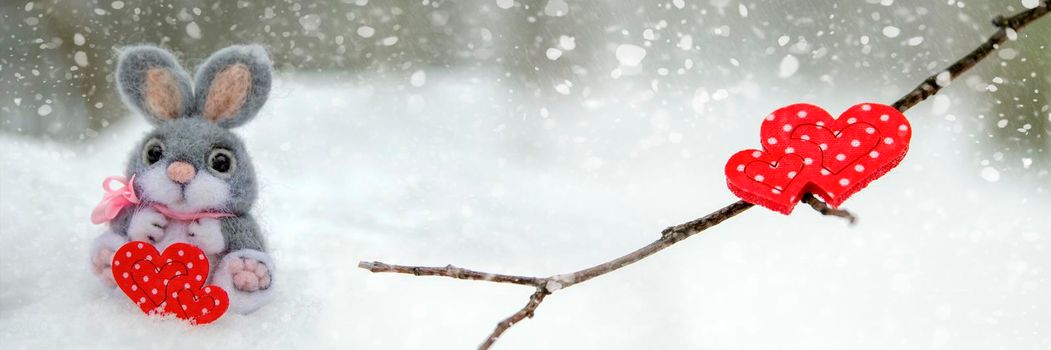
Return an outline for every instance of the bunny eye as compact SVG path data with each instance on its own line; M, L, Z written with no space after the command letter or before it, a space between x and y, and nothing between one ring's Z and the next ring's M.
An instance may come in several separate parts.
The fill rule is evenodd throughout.
M214 149L209 156L208 163L209 168L220 175L228 175L232 173L236 166L236 161L233 153L225 149Z
M163 157L164 149L163 145L159 139L151 139L145 144L143 151L143 159L147 165L152 165L156 163Z

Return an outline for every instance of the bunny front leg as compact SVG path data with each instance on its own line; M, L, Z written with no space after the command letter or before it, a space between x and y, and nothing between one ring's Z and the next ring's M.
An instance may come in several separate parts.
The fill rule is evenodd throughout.
M144 241L152 244L156 244L164 238L166 228L168 224L167 218L162 214L150 207L142 207L133 214L130 218L127 229L127 235L131 240Z
M230 310L242 314L246 314L258 309L270 301L273 297L273 288L272 284L275 265L271 257L266 252L262 237L253 219L246 215L241 217L221 219L222 231L228 252L222 257L213 276L212 283L220 286L228 292L230 300Z
M114 233L111 231L107 231L95 239L92 245L90 255L92 266L92 272L102 283L105 287L112 288L116 286L112 272L112 262L114 254L120 247L128 241L127 237Z
M187 236L185 241L200 248L203 252L210 256L214 256L224 251L226 247L222 231L221 223L219 219L209 218L202 218L189 223L187 229Z

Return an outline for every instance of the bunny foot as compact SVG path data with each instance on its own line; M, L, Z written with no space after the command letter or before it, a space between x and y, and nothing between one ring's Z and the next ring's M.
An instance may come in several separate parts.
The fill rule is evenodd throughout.
M230 299L230 310L242 314L247 314L261 307L271 300L273 296L272 277L274 266L272 259L266 253L251 249L243 249L226 254L220 262L214 276L213 283L223 288L228 292Z
M116 287L112 272L111 266L114 252L128 241L125 237L107 231L95 239L92 246L90 256L92 264L92 273L102 282L105 287L110 288Z
M230 265L230 272L232 273L234 286L239 290L249 292L253 292L262 289L267 289L271 283L270 278L269 269L263 264L251 258L242 258L241 261L232 261Z

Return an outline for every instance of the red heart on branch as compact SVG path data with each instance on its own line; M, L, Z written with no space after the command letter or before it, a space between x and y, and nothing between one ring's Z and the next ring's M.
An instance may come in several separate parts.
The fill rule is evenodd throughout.
M184 243L177 243L170 246L161 254L153 245L140 241L133 241L125 244L115 253L112 263L112 271L115 282L124 293L146 314L163 313L174 313L179 319L186 319L197 324L205 324L213 321L222 315L228 307L228 297L225 291L214 285L205 286L209 272L209 262L203 252L197 247ZM213 308L203 308L200 300L214 304ZM194 311L174 312L181 309Z
M819 107L807 104L796 104L781 108L766 117L761 127L760 137L763 151L749 150L739 152L730 158L725 168L728 186L733 193L746 201L788 214L804 193L809 192L820 196L833 207L837 207L852 195L896 166L905 157L911 137L911 127L905 116L891 106L872 103L863 103L851 107L836 119ZM795 168L801 158L804 167L790 181L777 177L784 161L788 168Z
M805 167L804 158L796 154L777 155L757 150L745 150L734 154L727 163L726 171L728 178L732 176L737 181L727 181L731 191L747 201L753 203L767 203L769 208L780 212L787 213L791 211L792 207L807 184L806 178L816 169L809 167ZM737 187L734 183L746 183L752 186L746 189Z

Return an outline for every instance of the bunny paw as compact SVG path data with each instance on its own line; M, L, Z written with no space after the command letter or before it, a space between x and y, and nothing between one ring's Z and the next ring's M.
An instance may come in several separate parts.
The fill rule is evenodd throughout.
M145 241L154 244L161 242L165 234L165 229L168 223L167 218L152 208L144 208L132 214L127 231L129 236L132 240Z
M250 249L244 249L232 252L222 258L214 275L213 283L227 290L230 297L231 310L242 314L251 312L266 304L273 296L272 282L274 267L273 262L269 255L261 251Z
M219 219L207 218L203 218L194 221L189 224L187 228L187 241L192 244L202 249L206 254L213 255L222 252L225 248L224 238L221 231L221 225Z

